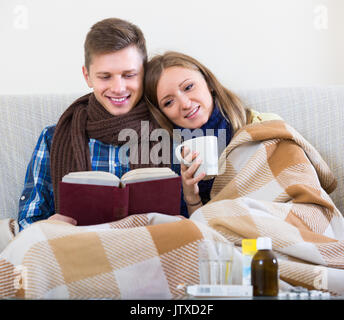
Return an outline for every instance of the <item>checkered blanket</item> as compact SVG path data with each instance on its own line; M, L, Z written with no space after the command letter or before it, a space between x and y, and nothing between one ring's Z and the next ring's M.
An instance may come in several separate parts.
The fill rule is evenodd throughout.
M215 179L210 202L198 210L188 219L153 213L131 216L119 221L98 226L80 227L49 220L36 222L18 234L0 255L0 296L10 297L84 299L94 298L131 299L139 298L176 299L185 297L185 289L179 284L195 284L199 282L197 250L199 242L205 239L235 243L239 251L242 238L272 237L274 251L278 254L280 278L291 284L334 292L343 291L344 285L332 280L334 275L342 275L344 264L344 224L343 219L328 195L335 187L335 179L329 169L315 149L292 128L282 121L268 121L247 126L239 131L221 156L220 162L223 173ZM240 261L240 254L236 254L234 261Z
M112 223L87 227L80 227L61 222L49 220L37 222L20 232L0 255L0 297L16 297L34 299L40 298L59 299L180 299L185 298L185 284L195 284L199 282L198 267L198 243L205 238L228 242L220 234L202 223L194 222L181 216L171 216L153 213L138 215L134 215Z
M273 248L279 259L280 278L294 285L300 285L310 289L328 290L334 293L344 293L344 282L340 285L336 279L344 278L344 218L335 206L329 195L336 187L336 179L318 152L294 129L282 121L274 120L247 126L238 132L221 156L220 166L223 173L215 178L211 195L211 201L193 214L192 220L205 223L239 246L243 238L256 238L260 236L271 237L273 244Z

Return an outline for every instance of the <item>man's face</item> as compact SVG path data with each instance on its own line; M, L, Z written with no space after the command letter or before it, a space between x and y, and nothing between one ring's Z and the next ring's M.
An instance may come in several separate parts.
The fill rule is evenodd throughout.
M142 96L143 92L143 84L144 70L142 57L138 49L134 45L111 53L93 55L91 63L88 70L83 65L83 73L88 86L93 89L96 98L109 113L116 116L126 114L138 103Z

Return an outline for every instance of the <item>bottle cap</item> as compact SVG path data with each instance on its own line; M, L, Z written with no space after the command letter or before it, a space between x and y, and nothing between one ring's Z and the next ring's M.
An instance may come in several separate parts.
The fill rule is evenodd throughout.
M271 238L265 237L260 237L256 239L258 240L257 241L256 246L257 246L257 250L271 250L272 248L272 243Z

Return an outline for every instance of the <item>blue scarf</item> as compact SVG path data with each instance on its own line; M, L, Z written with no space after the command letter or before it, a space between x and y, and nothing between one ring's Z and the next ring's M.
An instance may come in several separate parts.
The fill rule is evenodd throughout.
M210 130L208 129L213 129L213 134L219 138L219 129L225 129L226 135L226 141L224 147L228 145L232 137L233 132L232 131L232 127L230 123L224 118L216 104L215 103L213 111L210 117L207 122L200 129L203 131L203 135L209 135ZM199 189L199 193L202 200L203 204L207 203L210 199L210 192L215 178L208 180L203 180L198 183ZM181 208L181 214L188 217L188 213L186 204L184 200L183 193L182 191ZM172 169L180 175L180 164L172 164ZM176 125L175 124L174 129L178 129L182 130L185 129ZM222 147L219 151L219 156L223 149Z

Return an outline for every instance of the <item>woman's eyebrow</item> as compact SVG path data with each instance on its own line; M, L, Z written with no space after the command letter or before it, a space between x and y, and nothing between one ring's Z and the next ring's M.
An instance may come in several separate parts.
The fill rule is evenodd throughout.
M160 100L160 104L161 103L166 99L172 95L169 94L167 95Z
M186 79L184 80L177 86L181 87L184 83L185 82L191 79ZM170 96L172 95L169 94L167 95L160 100L160 103L163 103L161 102Z
M183 84L183 83L191 79L186 79L180 83L179 86L180 88Z

